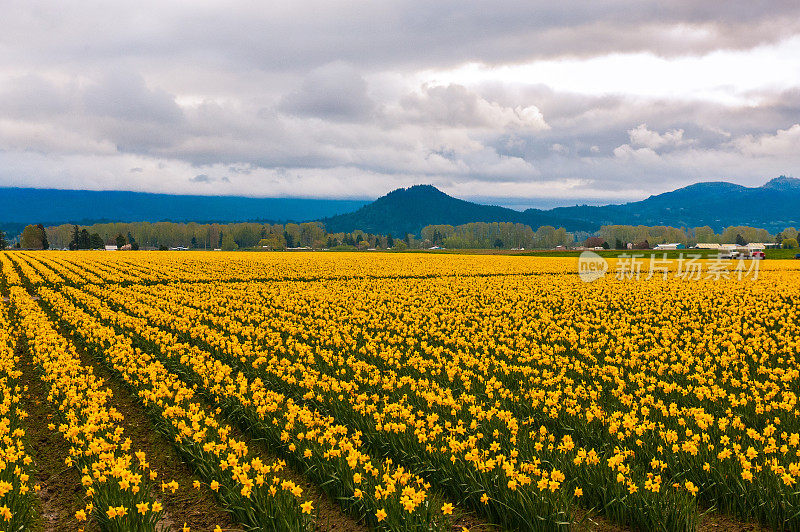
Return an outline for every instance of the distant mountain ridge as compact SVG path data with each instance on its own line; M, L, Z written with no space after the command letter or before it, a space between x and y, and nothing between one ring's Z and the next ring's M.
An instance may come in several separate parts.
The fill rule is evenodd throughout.
M603 225L665 225L677 227L711 226L717 233L728 226L743 225L763 228L775 233L791 226L800 227L800 179L780 176L759 187L747 187L727 182L702 182L634 202L616 205L559 207L547 210L531 209L520 211L498 206L484 205L452 197L430 185L419 185L395 190L374 201L283 198L253 198L229 196L189 196L112 191L108 192L46 189L0 188L0 226L13 235L28 223L56 224L73 222L86 224L90 221L143 221L208 222L267 221L276 222L321 220L329 232L351 232L358 229L368 232L401 236L407 233L418 234L424 226L436 224L459 225L472 222L509 222L529 225L535 229L543 225L565 228L569 231L593 232Z
M264 221L277 222L313 220L355 210L368 201L291 198L257 198L234 196L175 195L122 191L96 191L22 188L0 188L0 224L25 224L36 223L55 224L92 221L149 222L165 221L184 222L217 222Z
M590 221L602 225L616 224L631 225L666 225L676 227L690 227L709 226L719 233L724 227L742 225L763 228L775 233L787 227L800 225L800 179L780 176L759 187L747 187L727 182L701 182L669 192L651 196L644 200L618 205L561 207L547 211L557 216Z

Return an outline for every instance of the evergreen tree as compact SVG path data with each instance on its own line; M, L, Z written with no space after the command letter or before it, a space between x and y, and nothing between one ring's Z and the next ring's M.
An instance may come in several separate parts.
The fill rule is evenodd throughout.
M74 250L81 249L79 246L81 236L80 231L77 225L73 225L72 239L69 245L69 250Z
M115 238L115 242L117 249L120 249L126 244L125 237L124 238L120 232Z
M101 236L97 233L93 233L89 238L89 242L88 246L83 249L104 249L105 243ZM87 233L88 235L88 230Z
M86 228L81 230L78 241L78 245L77 249L84 250L92 249L91 246L91 236Z
M47 237L46 231L43 225L41 224L37 224L37 228L39 229L42 246L43 250L49 249L49 243Z
M5 250L8 246L8 242L6 238L6 234L5 231L0 230L0 250Z

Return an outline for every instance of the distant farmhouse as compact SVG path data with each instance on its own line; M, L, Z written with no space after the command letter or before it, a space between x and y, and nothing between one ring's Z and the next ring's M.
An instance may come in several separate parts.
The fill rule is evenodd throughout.
M657 250L669 250L686 249L686 246L682 243L667 243L663 244L658 244L652 249Z

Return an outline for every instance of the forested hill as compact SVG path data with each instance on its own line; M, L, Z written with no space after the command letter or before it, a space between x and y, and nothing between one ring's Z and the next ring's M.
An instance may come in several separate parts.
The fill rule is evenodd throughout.
M407 233L418 234L422 228L428 225L459 225L474 222L507 222L524 224L536 228L545 225L563 227L569 231L593 231L600 227L590 221L578 221L555 215L545 211L530 209L522 212L503 207L478 204L452 197L429 185L417 185L404 189L398 189L361 208L355 212L339 215L322 220L329 232L347 232L359 229L372 233L401 236Z

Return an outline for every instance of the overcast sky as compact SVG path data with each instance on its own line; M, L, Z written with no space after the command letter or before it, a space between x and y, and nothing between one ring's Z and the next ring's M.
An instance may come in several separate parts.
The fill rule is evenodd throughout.
M428 182L462 198L497 198L500 204L541 205L618 202L641 198L699 181L724 180L755 187L780 174L800 176L800 1L631 0L405 1L236 2L145 0L134 2L5 0L0 18L0 186L40 187L265 196L374 198L399 187Z

